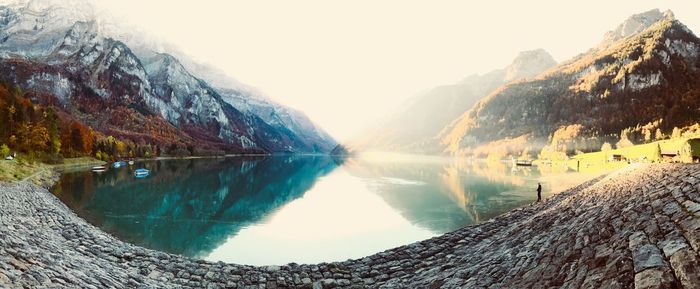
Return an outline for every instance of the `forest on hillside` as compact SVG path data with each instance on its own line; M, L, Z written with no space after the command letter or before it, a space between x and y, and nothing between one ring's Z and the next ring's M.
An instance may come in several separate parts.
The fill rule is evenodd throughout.
M50 163L60 163L64 157L73 157L90 156L107 161L124 158L153 157L163 154L174 155L191 155L196 154L192 146L182 147L175 145L171 145L166 148L167 153L163 152L160 144L142 143L136 143L132 141L98 133L90 127L52 106L46 106L34 103L19 86L4 83L0 83L0 153L2 157L19 153L28 159L44 161Z

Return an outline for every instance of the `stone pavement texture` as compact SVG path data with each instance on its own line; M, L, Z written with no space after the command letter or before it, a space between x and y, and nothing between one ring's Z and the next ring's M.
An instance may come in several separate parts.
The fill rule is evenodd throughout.
M562 192L540 203L517 209L488 221L423 241L396 248L360 259L334 263L258 267L202 261L151 250L122 242L81 219L45 189L24 182L0 184L0 288L350 288L688 288L700 288L700 165L672 164L655 164L629 167Z

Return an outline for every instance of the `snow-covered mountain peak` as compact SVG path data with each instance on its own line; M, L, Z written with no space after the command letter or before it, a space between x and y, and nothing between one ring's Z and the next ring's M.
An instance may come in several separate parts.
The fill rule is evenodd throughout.
M17 22L12 24L24 28L35 30L46 28L50 25L54 27L59 26L63 27L68 26L77 21L87 21L96 19L96 9L92 2L84 0L19 0L17 1L0 1L0 10L7 15L12 14Z

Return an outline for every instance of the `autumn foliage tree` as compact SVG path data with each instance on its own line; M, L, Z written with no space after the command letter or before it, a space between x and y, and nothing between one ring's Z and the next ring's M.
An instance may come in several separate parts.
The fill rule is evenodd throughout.
M24 152L42 152L47 150L49 142L49 134L47 129L43 125L36 123L27 122L20 125L17 131L18 138L19 144L19 149Z
M61 140L65 153L70 156L88 155L92 153L94 134L92 129L76 121L72 121L68 126L67 129L64 129L61 136Z
M50 161L60 161L61 157L93 156L105 160L112 160L120 158L146 157L157 156L161 153L158 145L142 141L137 143L132 140L123 139L94 132L89 126L65 113L61 113L60 108L49 105L34 104L29 96L18 86L13 86L0 81L0 146L4 155L8 155L13 151L24 153Z
M55 138L56 143L51 144L51 131L57 134L58 128L55 124L57 118L53 112L48 112L40 106L34 105L29 98L25 98L23 90L17 86L12 89L8 89L8 84L0 84L0 143L7 144L9 149L31 154L38 153L42 154L51 153L58 153L49 149L59 147L60 149L60 141Z

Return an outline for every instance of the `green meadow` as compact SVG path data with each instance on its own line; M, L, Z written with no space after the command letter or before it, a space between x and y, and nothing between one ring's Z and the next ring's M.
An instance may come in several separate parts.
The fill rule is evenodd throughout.
M551 160L537 160L535 163L540 166L545 165L574 171L585 172L595 172L620 168L630 163L669 162L692 162L696 159L700 158L700 138L694 137L683 137L679 138L662 140L644 144L640 144L627 147L603 151L579 154L572 156L566 160L553 161Z

